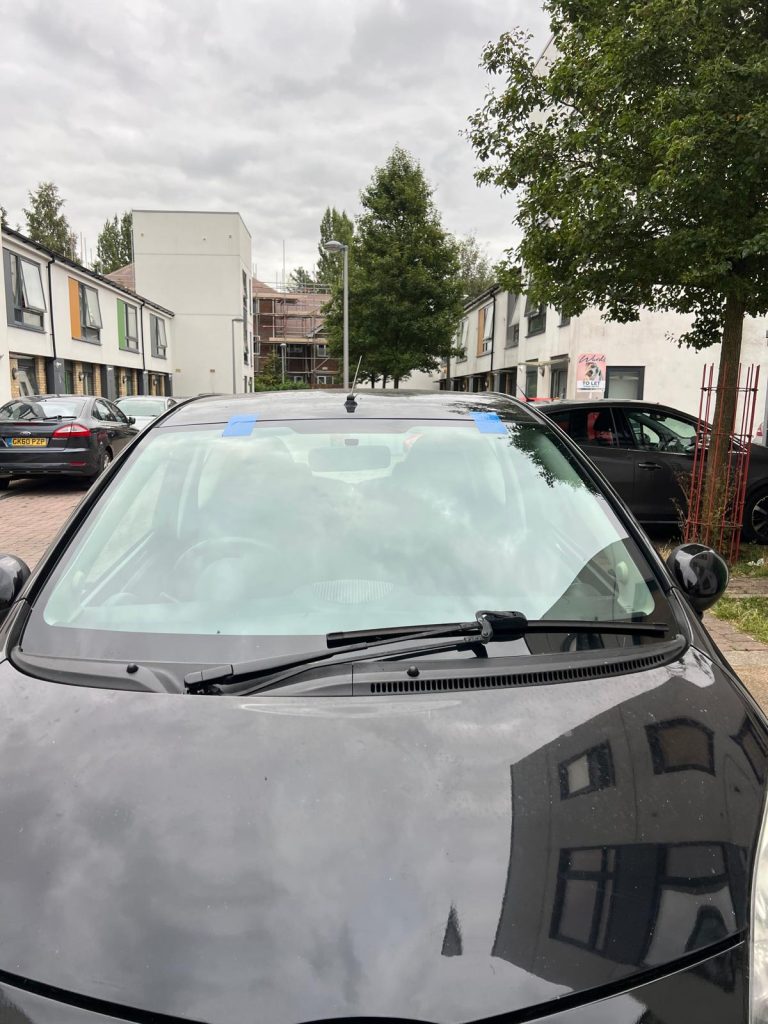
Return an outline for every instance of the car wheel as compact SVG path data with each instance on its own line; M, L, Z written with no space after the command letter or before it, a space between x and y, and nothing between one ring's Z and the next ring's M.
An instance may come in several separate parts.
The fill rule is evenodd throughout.
M764 488L747 498L744 515L743 532L747 540L763 544L768 544L768 488Z
M6 477L4 478L0 478L0 492L8 488L10 482L10 478Z
M113 459L111 451L105 448L99 455L97 472L84 480L86 486L89 486L99 478L110 465Z

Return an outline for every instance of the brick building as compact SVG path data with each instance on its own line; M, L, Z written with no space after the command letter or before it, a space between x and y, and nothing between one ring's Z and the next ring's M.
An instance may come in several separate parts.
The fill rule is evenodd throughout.
M307 291L281 292L254 278L253 282L254 364L256 378L270 358L276 356L280 361L285 360L285 379L305 383L314 388L333 387L341 384L341 372L338 361L332 358L324 329L325 321L323 309L332 296L321 286L311 287Z

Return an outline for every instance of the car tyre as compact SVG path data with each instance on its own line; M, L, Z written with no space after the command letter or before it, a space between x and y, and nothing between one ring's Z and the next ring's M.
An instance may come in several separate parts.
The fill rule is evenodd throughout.
M96 473L88 477L85 482L86 487L90 487L106 470L114 459L111 452L107 447L100 452L98 460L98 467Z
M768 544L768 486L748 496L745 505L743 528L743 532L746 540L757 543Z
M0 491L6 490L8 487L10 482L10 478L6 477L0 479Z

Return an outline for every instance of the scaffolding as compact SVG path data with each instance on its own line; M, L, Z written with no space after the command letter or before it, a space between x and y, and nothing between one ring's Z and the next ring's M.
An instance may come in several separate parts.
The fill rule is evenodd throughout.
M254 316L255 366L257 375L273 355L285 360L285 374L288 379L301 380L314 387L332 386L339 371L338 362L329 356L324 330L325 318L323 308L331 298L330 293L317 285L308 285L302 291L280 292L254 281Z

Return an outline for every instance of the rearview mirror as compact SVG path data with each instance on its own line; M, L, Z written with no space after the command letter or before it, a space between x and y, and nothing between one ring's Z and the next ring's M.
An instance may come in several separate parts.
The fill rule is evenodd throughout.
M715 604L725 591L729 580L728 566L722 557L713 549L700 544L691 543L678 546L670 553L666 564L674 579L699 615Z
M310 450L308 457L309 466L315 472L343 472L384 469L388 468L391 462L391 454L389 448L385 445L345 445L343 446L317 448Z
M0 619L2 619L15 602L23 587L30 575L30 570L26 563L12 555L0 554Z

